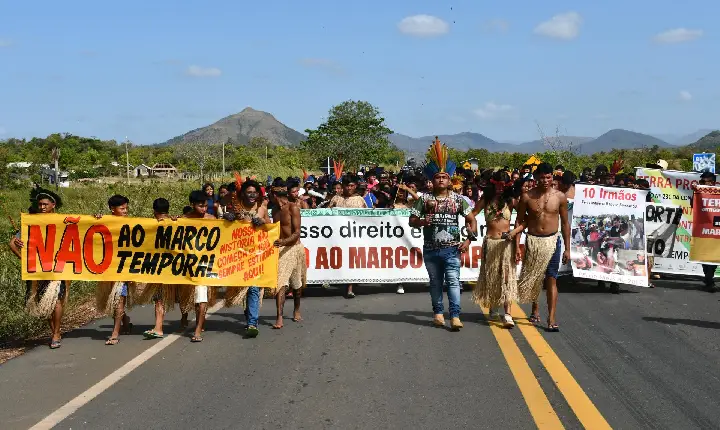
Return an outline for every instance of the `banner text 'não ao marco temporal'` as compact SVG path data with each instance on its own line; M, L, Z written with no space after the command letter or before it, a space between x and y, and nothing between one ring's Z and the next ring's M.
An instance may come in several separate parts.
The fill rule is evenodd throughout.
M106 216L100 219L85 215L61 215L57 214L23 215L21 237L24 244L22 255L22 279L29 280L131 281L150 283L226 286L254 286L274 288L277 282L278 250L272 245L279 237L279 225L271 224L256 228L250 224L218 220L181 218L175 221L168 219L160 221L149 218L133 218Z

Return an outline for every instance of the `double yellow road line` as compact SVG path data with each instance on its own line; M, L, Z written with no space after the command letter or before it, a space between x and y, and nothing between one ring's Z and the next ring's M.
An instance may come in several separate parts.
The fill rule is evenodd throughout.
M547 342L533 325L528 322L526 314L516 303L513 307L513 313L516 318L516 324L578 419L586 429L611 429L610 426ZM501 323L494 321L489 321L490 328L498 343L534 420L539 429L564 429L563 425L523 355L509 331L503 328ZM488 309L481 309L487 318L489 314Z

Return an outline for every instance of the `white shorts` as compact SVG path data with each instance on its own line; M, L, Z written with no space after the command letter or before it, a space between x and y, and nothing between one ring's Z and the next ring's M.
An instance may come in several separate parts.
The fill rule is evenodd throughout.
M195 304L203 303L207 303L208 301L208 287L206 286L196 286L195 289Z

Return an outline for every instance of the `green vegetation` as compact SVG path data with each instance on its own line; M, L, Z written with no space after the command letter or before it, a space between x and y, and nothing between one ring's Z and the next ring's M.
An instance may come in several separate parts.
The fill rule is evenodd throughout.
M47 326L45 322L31 317L24 313L25 284L20 277L20 262L6 245L15 233L11 218L19 229L20 221L20 212L26 212L29 205L29 188L0 191L0 286L0 344L8 340L31 337L39 334L46 330ZM108 213L107 200L112 194L122 194L130 198L130 216L139 217L152 217L152 201L159 197L166 197L171 203L171 213L182 214L182 208L187 204L189 192L197 186L186 183L170 183L148 182L143 184L129 185L122 183L103 186L97 185L82 185L59 189L59 193L63 200L62 213L77 214ZM95 282L72 282L69 299L71 309L85 302L94 292Z

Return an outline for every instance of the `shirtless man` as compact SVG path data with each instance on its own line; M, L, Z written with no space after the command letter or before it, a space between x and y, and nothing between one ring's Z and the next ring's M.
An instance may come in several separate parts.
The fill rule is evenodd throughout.
M49 314L42 315L48 320L51 331L51 338L49 344L50 349L56 349L61 347L61 323L64 306L67 302L69 281L26 281L26 309L33 314L32 309L37 309L45 294L53 294L57 296L53 299L54 303L48 307ZM30 214L52 214L63 205L60 197L51 191L40 188L36 188L31 191L31 201ZM12 252L20 259L24 244L20 237L20 232L11 239L9 246Z
M283 311L285 299L285 290L289 287L294 290L294 312L292 320L296 322L302 321L300 310L300 289L305 286L306 274L305 250L299 239L300 235L301 216L299 206L289 201L287 183L277 178L272 185L271 202L273 206L272 218L274 222L280 222L280 238L274 244L280 251L278 275L278 288L276 292L277 319L272 328L279 329L283 328Z
M190 297L194 300L194 304L196 315L196 326L194 334L191 339L191 342L203 342L202 334L206 317L208 302L208 291L210 287L197 285L193 287L187 286L180 287L186 292L192 287L194 294ZM186 218L205 219L216 219L215 216L208 213L208 203L207 194L203 191L198 190L190 193L189 200L193 210L183 216ZM183 312L187 311L187 304L184 310L181 302L181 309Z
M513 240L516 235L527 229L526 247L521 276L518 285L519 302L532 302L532 311L531 322L539 323L538 297L544 284L547 291L548 313L548 331L555 332L560 331L556 321L557 290L556 281L558 275L560 260L561 239L558 234L559 226L562 231L562 240L566 245L562 257L563 264L568 263L570 256L570 228L568 218L568 202L565 194L552 188L553 174L552 166L547 163L540 163L534 173L537 186L521 196L518 205L516 227L508 236L508 240Z

